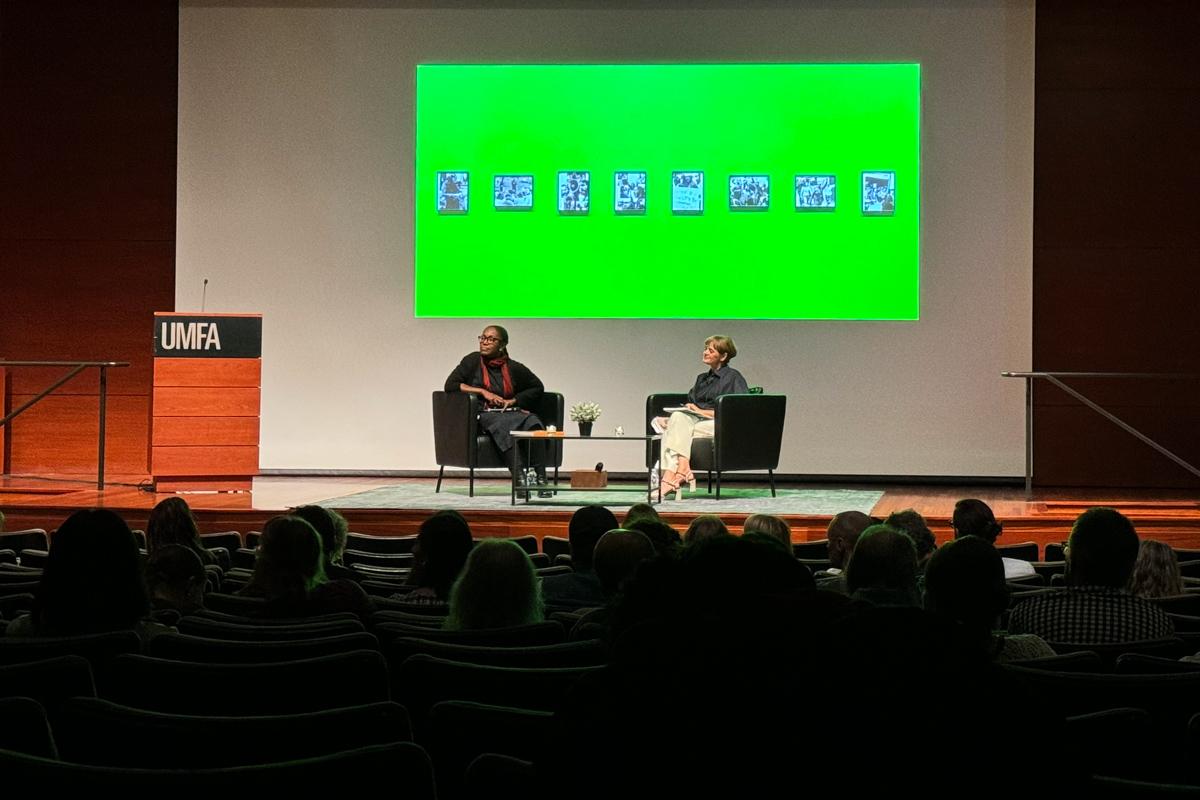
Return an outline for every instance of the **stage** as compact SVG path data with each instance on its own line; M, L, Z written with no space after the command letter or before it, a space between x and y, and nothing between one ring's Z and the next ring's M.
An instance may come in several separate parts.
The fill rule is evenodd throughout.
M1165 490L1037 489L1027 498L1022 486L884 484L778 483L778 498L772 499L766 483L725 482L720 501L704 493L704 483L684 500L655 503L664 519L681 530L698 514L717 514L736 532L751 513L775 513L789 521L795 542L823 539L830 517L838 511L857 508L880 518L899 509L913 508L925 516L940 542L952 537L948 522L957 499L974 496L988 502L1005 526L1000 545L1036 540L1040 545L1064 541L1076 516L1091 505L1112 505L1131 518L1143 538L1158 539L1177 547L1200 548L1200 500L1192 493ZM644 498L633 491L600 496L568 494L547 504L510 504L508 481L500 478L476 479L476 498L467 497L465 478L448 476L440 493L434 493L434 478L290 476L262 476L255 478L250 492L183 494L195 513L201 532L259 530L267 519L297 505L318 504L337 509L347 517L354 532L378 535L414 534L421 521L436 509L453 508L465 514L477 536L567 535L567 525L577 502L604 501L620 517L629 504ZM100 491L88 476L0 477L0 508L7 517L6 530L40 527L52 531L70 514L81 508L104 507L118 512L135 528L144 528L151 507L169 495L139 490L140 476L116 476Z

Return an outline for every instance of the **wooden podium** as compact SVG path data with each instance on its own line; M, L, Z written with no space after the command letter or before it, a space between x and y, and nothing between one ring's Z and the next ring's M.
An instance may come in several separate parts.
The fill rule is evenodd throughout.
M207 491L249 491L259 466L259 421L261 401L261 315L155 313L155 353L151 413L150 468L158 492Z

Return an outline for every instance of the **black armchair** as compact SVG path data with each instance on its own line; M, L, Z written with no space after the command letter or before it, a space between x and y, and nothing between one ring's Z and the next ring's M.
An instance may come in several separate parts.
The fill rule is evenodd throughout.
M479 395L473 393L434 391L432 397L436 463L440 466L435 492L440 492L445 466L467 468L469 472L469 496L474 497L474 473L476 468L499 468L507 466L502 454L497 450L490 437L479 429L478 418L484 407ZM564 420L564 400L560 393L544 392L536 407L530 410L537 414L545 425L554 425L562 431ZM558 469L562 463L562 451L561 442L547 438L546 465L554 468L554 481L558 481Z
M719 500L722 472L764 469L768 471L772 497L777 496L773 472L778 467L786 407L786 396L762 394L760 390L745 394L732 394L719 396L715 404L714 437L710 439L694 439L690 462L693 470L705 470L708 474L708 490L713 493L715 473L715 497ZM678 392L648 395L646 407L646 433L654 433L649 423L654 417L665 416L663 408L686 405L687 395ZM660 443L654 442L647 449L646 465L648 469L658 460Z

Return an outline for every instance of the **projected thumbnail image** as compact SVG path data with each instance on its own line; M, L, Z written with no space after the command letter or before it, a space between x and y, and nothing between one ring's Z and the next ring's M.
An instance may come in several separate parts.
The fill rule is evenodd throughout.
M893 215L895 208L895 172L889 171L862 172L862 214L867 215Z
M494 179L494 207L498 209L527 210L533 208L533 175L496 175Z
M699 214L703 212L703 172L695 171L677 171L672 173L672 212L678 214Z
M729 181L729 208L736 210L766 210L769 206L769 177L764 175L731 175Z
M565 214L587 214L590 207L590 173L585 171L558 173L558 212Z
M836 206L836 175L797 175L795 179L795 205L797 210L833 210Z
M468 210L468 196L469 172L437 172L437 208L439 214L465 214Z
M617 213L643 213L646 209L646 191L647 173L643 171L635 171L631 172L616 172L614 184L614 208Z

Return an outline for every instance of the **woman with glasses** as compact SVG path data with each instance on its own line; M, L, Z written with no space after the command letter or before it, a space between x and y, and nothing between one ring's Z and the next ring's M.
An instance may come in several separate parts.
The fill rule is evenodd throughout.
M542 382L528 367L510 358L507 349L509 335L505 328L491 324L480 334L478 351L467 354L446 380L444 391L449 392L464 392L480 395L485 411L479 417L480 426L492 439L521 484L535 483L539 486L546 485L544 441L532 441L529 447L529 465L521 464L521 455L511 436L511 431L544 430L544 423L530 410L540 400L544 388ZM540 490L538 496L550 496L550 491ZM532 469L532 475L526 475L524 468Z

